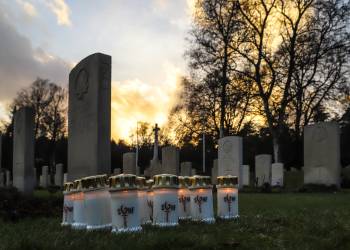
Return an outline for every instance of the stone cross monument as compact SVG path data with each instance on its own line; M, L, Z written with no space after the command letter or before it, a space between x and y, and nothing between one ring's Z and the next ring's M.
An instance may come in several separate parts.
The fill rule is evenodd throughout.
M153 129L155 137L154 142L154 147L153 160L157 160L159 159L158 156L158 133L160 129L159 128L157 124L155 124L155 128Z

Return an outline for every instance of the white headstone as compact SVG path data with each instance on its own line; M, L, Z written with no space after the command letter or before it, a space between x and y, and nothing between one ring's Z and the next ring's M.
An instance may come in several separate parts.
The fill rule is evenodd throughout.
M153 177L155 175L162 174L162 166L161 161L157 159L155 160L152 159L150 162L149 173L150 173L150 177Z
M11 176L11 172L8 170L6 170L6 186L12 186Z
M242 176L243 176L242 178L243 186L249 186L250 184L250 166L248 165L242 165Z
M97 53L89 56L78 63L71 71L69 77L69 110L68 114L69 118L68 130L68 176L70 181L84 177L99 174L109 174L111 170L110 168L111 154L110 146L111 132L111 57L102 53Z
M180 171L180 175L183 176L191 176L192 164L192 162L182 162L181 164Z
M283 163L274 163L272 164L271 177L271 185L274 186L281 186L281 188L284 184L284 167Z
M65 173L63 175L63 183L64 183L68 182L68 175L69 174Z
M312 125L304 127L304 184L312 184L335 185L340 186L340 175L341 171L340 156L340 129L338 124L334 122L325 122Z
M123 173L126 174L131 174L136 175L136 153L134 152L123 153Z
M13 152L13 185L20 191L29 194L33 192L34 186L34 148L35 144L34 131L34 109L27 107L20 109L16 111L14 115Z
M265 183L271 184L271 155L267 154L263 154L259 155L256 155L255 158L255 170L256 178L258 182L258 186L262 186Z
M218 156L218 176L232 175L238 177L238 182L240 186L242 179L241 167L243 160L243 144L242 137L234 136L230 136L219 139Z
M162 147L162 171L164 174L168 174L179 175L179 149L173 146Z
M63 164L56 164L55 182L55 185L62 187L63 185Z
M121 174L121 169L119 168L115 168L113 171L114 176L115 175L117 175Z
M211 178L212 180L212 184L217 184L218 170L218 159L214 159L213 161L213 165Z
M49 179L48 170L48 166L43 166L42 168L41 183L41 187L46 188L49 186Z

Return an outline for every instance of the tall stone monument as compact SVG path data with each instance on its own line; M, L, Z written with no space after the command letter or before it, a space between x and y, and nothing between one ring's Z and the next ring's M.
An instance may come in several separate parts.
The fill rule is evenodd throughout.
M6 172L6 186L12 186L11 176L11 172L8 170L4 171Z
M157 124L155 124L155 126L153 130L154 132L154 144L153 157L150 163L150 166L148 170L146 170L146 174L149 174L150 177L153 177L154 175L161 174L162 172L162 166L160 160L159 161L158 150L159 145L158 138L159 128Z
M180 175L183 176L191 176L192 164L192 162L182 162L180 166Z
M271 185L274 186L281 186L281 188L284 184L284 167L283 163L273 163L271 167Z
M56 164L55 179L55 185L58 186L62 187L63 185L63 164L59 163L61 164Z
M250 166L248 165L242 165L242 183L243 181L242 185L245 186L249 186L250 184Z
M339 125L334 122L324 122L313 125L307 126L304 129L304 184L314 184L333 185L340 186L340 175L341 171L340 156L340 132Z
M33 109L29 107L24 107L16 111L14 115L13 154L13 185L20 191L29 194L33 192L34 186L34 148L35 144L34 125L34 118L35 114Z
M162 171L164 174L168 174L179 175L179 149L174 146L168 146L162 148Z
M134 152L123 153L123 173L126 174L131 174L136 175L136 153Z
M265 183L271 184L271 159L272 159L271 155L267 154L263 154L259 155L256 155L255 158L255 176L257 180L257 184L258 186L262 186Z
M243 161L243 144L242 137L234 136L230 136L219 139L218 154L218 176L230 175L237 176L239 185L241 188L242 177L241 168Z
M99 53L88 56L75 66L70 73L69 78L69 118L68 129L69 133L68 138L68 179L72 180L86 176L100 174L110 174L110 168L111 152L110 148L111 128L111 56Z

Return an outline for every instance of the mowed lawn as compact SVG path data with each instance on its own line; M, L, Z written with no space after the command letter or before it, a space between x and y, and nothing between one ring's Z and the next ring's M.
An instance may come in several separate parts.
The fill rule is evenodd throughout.
M48 218L28 219L15 223L8 223L0 222L0 249L111 249L155 249L159 250L174 249L350 249L350 193L339 192L334 194L318 193L307 194L297 193L263 194L249 193L243 193L239 195L240 219L236 221L220 221L211 225L199 223L186 222L175 228L169 229L163 229L147 226L142 233L113 235L109 232L95 232L75 231L68 228L62 228L60 224L61 218Z

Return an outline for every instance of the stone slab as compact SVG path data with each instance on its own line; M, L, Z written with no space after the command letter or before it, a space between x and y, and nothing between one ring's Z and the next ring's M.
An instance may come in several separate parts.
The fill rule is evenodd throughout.
M35 114L33 109L28 107L24 107L16 111L14 115L14 121L13 144L13 186L17 188L21 192L29 194L33 192L34 186L34 149L35 145L34 130L34 116Z
M111 170L111 152L110 148L111 130L111 57L108 55L97 53L89 56L78 63L71 71L69 77L69 81L68 142L68 177L70 181L87 176L102 174L109 174Z
M218 156L218 176L232 175L238 177L239 187L242 180L241 168L243 161L243 142L242 137L234 136L230 136L219 139Z
M284 167L283 163L273 163L271 167L271 185L274 186L278 186L283 187L284 185Z
M179 149L173 146L162 147L162 173L164 174L168 174L179 175Z
M250 184L250 166L248 165L242 165L242 181L243 186L249 186Z
M126 174L131 174L136 175L136 153L134 152L123 153L123 173Z
M309 125L304 128L304 184L311 184L334 185L340 187L340 175L341 171L340 156L340 130L339 125L335 122L323 122L313 125Z
M255 158L255 176L257 181L257 185L260 187L261 186L265 183L267 183L271 185L271 164L272 156L268 154L263 154L259 155L256 155Z
M183 176L191 176L192 166L192 162L182 162L181 164L180 171L180 175Z

